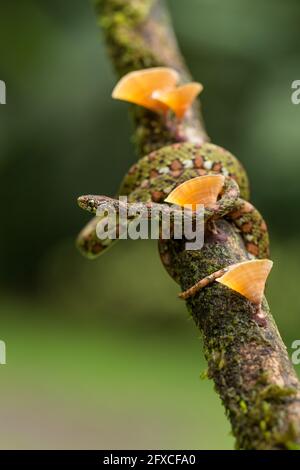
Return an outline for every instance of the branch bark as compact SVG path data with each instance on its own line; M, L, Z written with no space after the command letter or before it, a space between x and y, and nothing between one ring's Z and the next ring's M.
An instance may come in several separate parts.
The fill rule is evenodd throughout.
M218 283L214 283L186 301L187 307L203 336L204 351L208 364L208 377L213 379L231 423L236 442L236 447L240 449L300 449L300 386L275 323L272 317L266 299L262 305L267 317L267 325L263 328L253 321L254 309L249 301ZM167 12L162 2L155 0L97 0L96 5L97 17L104 33L112 61L119 76L136 69L157 66L171 66L179 72L183 82L191 78L179 51ZM179 274L181 287L184 291L206 276L227 266L247 259L247 254L241 238L231 224L220 219L217 223L217 234L207 231L205 235L205 244L201 251L185 251L183 242L171 240L168 246L171 256L171 265ZM184 141L203 143L208 139L200 114L199 106L195 105L192 115L184 123L180 133L174 133L166 127L161 118L142 108L133 107L132 112L135 126L134 137L140 157L154 150L172 143Z

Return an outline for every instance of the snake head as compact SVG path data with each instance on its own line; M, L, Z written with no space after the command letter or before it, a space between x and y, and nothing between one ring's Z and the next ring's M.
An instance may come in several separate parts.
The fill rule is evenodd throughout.
M88 211L95 214L96 213L99 206L103 203L107 202L108 197L103 196L95 195L82 195L84 196L80 196L77 200L79 207L84 210Z

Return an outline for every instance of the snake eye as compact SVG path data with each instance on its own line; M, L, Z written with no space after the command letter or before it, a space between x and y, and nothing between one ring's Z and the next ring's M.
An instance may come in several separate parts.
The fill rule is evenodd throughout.
M224 175L207 175L205 176L196 177L189 180L176 187L168 196L165 200L165 202L176 204L180 206L191 204L194 211L197 204L202 204L206 207L213 206L216 202L219 195L223 187L225 179Z
M193 82L180 86L174 89L166 90L158 90L153 93L152 97L164 104L170 109L174 112L178 119L182 119L187 111L189 109L199 93L203 90L203 86L200 83Z
M156 112L164 111L168 108L165 104L153 98L153 93L158 90L162 91L166 91L175 87L179 79L178 73L173 69L165 67L156 67L147 69L131 72L124 76L116 85L112 93L112 97L115 99L126 101L142 106Z
M260 304L262 300L264 292L266 280L273 266L273 262L264 258L263 260L255 260L247 261L232 265L228 267L228 271L222 276L215 280L218 282L241 294L255 304Z

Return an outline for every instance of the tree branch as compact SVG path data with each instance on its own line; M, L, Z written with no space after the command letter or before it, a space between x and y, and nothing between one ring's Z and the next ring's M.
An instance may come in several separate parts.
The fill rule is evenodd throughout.
M203 337L205 355L208 362L208 376L214 380L216 389L220 396L230 420L238 449L297 449L300 444L300 386L277 328L265 299L262 306L267 318L265 327L259 326L253 319L255 315L254 307L248 300L218 283L213 283L186 300L187 306ZM96 7L98 19L105 35L111 58L119 76L136 69L163 65L175 68L180 74L183 82L189 79L189 74L179 51L167 13L162 3L155 0L97 0ZM216 222L217 231L206 231L204 248L200 251L186 251L182 241L165 241L171 267L177 272L182 289L187 289L201 279L231 264L246 260L248 256L240 236L230 223L222 219ZM196 105L178 132L168 128L160 116L138 107L132 107L135 130L135 141L140 156L171 143L186 141L200 144L208 139Z
M109 53L117 73L121 76L131 71L148 67L167 66L174 68L180 73L182 82L190 81L190 74L179 51L167 11L160 2L152 0L132 0L128 1L120 0L108 1L97 0L96 6L99 22L105 34ZM191 142L202 143L208 140L199 112L199 104L196 103L193 111L185 122L179 136L166 126L164 119L141 107L132 106L132 111L135 128L134 139L140 156L145 155L158 148L175 142L187 140Z

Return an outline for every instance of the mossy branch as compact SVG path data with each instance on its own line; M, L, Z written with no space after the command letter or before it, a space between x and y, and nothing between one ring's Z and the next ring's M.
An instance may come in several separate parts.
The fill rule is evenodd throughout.
M253 305L244 298L218 283L214 283L187 300L187 306L203 337L205 355L208 362L208 376L214 380L216 389L220 396L232 425L232 430L236 440L236 447L240 449L300 449L300 386L277 328L265 300L262 306L267 316L266 327L259 326L253 319L255 314ZM189 74L179 51L167 12L162 2L155 0L97 0L96 5L97 18L105 36L111 58L119 76L136 69L163 65L175 68L180 74L183 82L189 79ZM181 287L184 291L204 277L229 265L247 259L247 254L241 238L232 225L224 220L218 220L216 232L206 231L204 248L200 251L185 251L183 241L166 241L171 256L170 263L179 274ZM132 111L135 128L134 136L139 156L171 143L185 141L202 143L208 139L200 115L198 105L184 122L181 131L174 133L168 128L160 117L142 108L133 107Z

